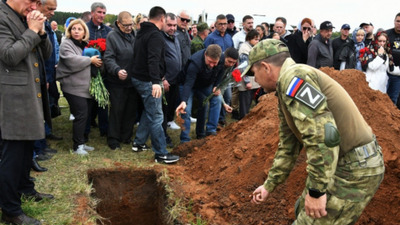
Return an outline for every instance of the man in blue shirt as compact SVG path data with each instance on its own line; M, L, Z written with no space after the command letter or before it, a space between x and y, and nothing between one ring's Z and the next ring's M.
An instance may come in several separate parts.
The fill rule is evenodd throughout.
M216 26L216 30L209 35L208 36L205 40L204 44L206 49L209 45L214 44L216 44L220 46L223 53L228 47L233 47L233 43L232 38L227 32L226 34L227 26L227 19L225 15L221 14L217 16L215 26Z

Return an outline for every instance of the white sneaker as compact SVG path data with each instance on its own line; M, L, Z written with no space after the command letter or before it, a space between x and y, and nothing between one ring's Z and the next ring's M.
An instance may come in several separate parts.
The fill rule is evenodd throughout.
M77 150L73 152L75 153L73 154L83 155L87 155L88 153L88 152L84 150L84 145L79 145Z
M197 121L197 119L192 117L190 117L191 124L192 123L196 123Z
M86 151L92 151L96 148L86 145L83 145L83 149Z
M175 130L179 130L181 128L173 121L171 121L167 123L167 126L171 129Z
M69 120L72 121L75 119L74 115L72 114L70 114Z

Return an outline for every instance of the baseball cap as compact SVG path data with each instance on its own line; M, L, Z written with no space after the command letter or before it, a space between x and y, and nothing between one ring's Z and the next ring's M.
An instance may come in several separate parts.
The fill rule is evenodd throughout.
M198 32L202 32L207 29L209 29L208 25L207 24L207 23L202 22L198 24L197 23L197 28Z
M233 21L235 21L235 17L231 14L227 14L226 17L228 22L231 21L235 22Z
M320 30L328 30L334 28L331 22L329 21L325 21L321 23L320 26Z
M273 39L265 39L253 47L249 54L249 64L243 72L242 75L245 75L250 70L254 63L255 63L261 60L277 54L283 52L289 52L289 50L286 44L279 40Z
M359 27L364 27L362 26L368 25L373 26L373 24L372 23L368 23L362 22L364 23L361 23Z
M348 24L343 24L341 28L342 29L350 29L350 25Z

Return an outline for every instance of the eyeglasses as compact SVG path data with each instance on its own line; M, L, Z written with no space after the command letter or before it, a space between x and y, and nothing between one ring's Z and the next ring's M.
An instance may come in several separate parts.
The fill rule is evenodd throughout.
M192 20L184 18L180 17L180 18L182 22L186 22L188 23Z
M303 31L308 31L306 30L310 31L311 29L311 27L303 27Z
M124 24L120 23L124 28L128 28L133 26L133 23L129 24Z
M235 23L234 21L230 20L229 22L228 20L228 24Z
M210 28L210 29L214 29L216 27L213 26L211 27Z
M219 23L216 25L222 26L226 26L228 24L226 23Z

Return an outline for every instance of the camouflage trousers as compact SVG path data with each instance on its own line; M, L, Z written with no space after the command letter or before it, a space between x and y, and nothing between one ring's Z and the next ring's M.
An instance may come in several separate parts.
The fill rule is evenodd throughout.
M307 188L304 190L301 197L297 201L295 206L296 220L293 224L298 225L318 225L335 224L340 225L351 224L355 224L364 209L368 204L378 189L384 177L384 164L381 150L378 144L377 154L374 156L369 158L361 164L358 162L345 163L339 160L335 175L328 186L327 193L327 203L326 207L327 215L324 217L318 219L314 219L306 215L304 207L305 197L308 192Z

